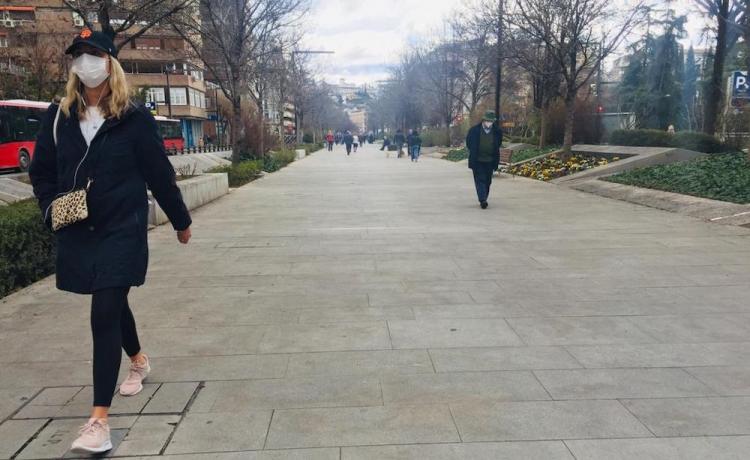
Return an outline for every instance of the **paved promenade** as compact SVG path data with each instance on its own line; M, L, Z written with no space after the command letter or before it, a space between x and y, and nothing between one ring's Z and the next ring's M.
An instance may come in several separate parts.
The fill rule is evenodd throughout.
M132 291L131 299L145 351L152 356L154 371L142 395L115 399L112 422L115 456L137 458L289 460L602 459L746 459L750 450L750 229L717 225L521 178L497 180L488 211L477 206L467 167L428 157L416 165L367 147L348 159L342 151L317 153L195 212L194 242L182 248L169 227L150 232L152 255L148 285ZM0 459L61 458L87 415L91 400L88 298L58 293L48 279L0 303Z

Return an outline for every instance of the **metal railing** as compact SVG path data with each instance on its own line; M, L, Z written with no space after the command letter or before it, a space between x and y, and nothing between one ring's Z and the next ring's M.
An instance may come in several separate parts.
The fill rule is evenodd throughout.
M212 144L205 146L201 146L187 147L180 149L172 148L166 150L168 155L172 156L174 155L178 155L195 154L204 153L223 152L232 150L232 145Z

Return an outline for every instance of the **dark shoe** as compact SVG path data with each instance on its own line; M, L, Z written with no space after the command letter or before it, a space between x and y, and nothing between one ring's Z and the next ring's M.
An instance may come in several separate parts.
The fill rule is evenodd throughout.
M482 202L481 203L481 208L483 209L487 209L488 205L488 202L484 201Z

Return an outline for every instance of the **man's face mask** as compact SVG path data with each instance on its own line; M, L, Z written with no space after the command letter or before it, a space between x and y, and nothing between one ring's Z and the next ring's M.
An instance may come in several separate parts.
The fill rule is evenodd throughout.
M84 54L74 59L72 65L72 70L79 78L84 85L90 88L96 88L109 77L109 73L107 69L107 58L95 56L88 54Z

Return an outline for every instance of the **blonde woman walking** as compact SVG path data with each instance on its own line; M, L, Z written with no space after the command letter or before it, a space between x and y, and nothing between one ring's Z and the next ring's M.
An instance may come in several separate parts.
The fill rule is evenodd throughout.
M111 449L108 413L116 386L123 348L130 358L130 372L118 391L125 396L137 395L143 388L142 383L150 371L149 359L141 350L133 315L128 304L128 293L131 287L142 285L146 276L148 253L147 241L148 187L171 221L180 242L186 245L191 237L191 219L175 181L174 171L167 157L155 120L148 110L131 102L125 75L117 59L117 51L111 39L102 33L84 29L65 52L74 58L62 103L50 107L39 134L29 174L47 224L55 229L57 248L56 286L63 291L92 295L90 328L93 336L93 375L94 397L91 415L71 447L76 453L100 453ZM76 216L77 221L61 223L61 199L72 192L86 190L87 217Z

